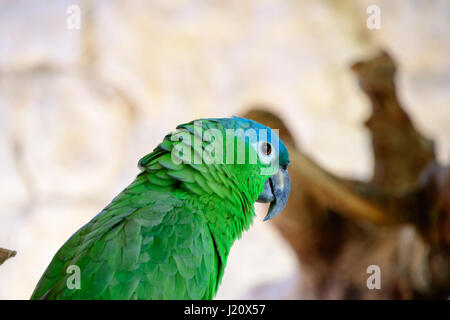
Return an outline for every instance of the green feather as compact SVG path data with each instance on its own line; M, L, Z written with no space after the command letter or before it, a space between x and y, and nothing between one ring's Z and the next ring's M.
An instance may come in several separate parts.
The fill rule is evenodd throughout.
M258 174L261 165L206 164L201 161L204 149L209 143L202 143L203 130L217 129L225 133L225 129L266 128L247 119L233 118L229 119L203 119L201 129L192 122L176 127L191 133L191 138L173 142L169 134L152 152L141 159L138 164L142 171L130 185L116 197L110 204L72 236L58 251L35 288L31 299L213 299L223 276L229 251L233 243L251 224L254 214L253 203L267 178ZM175 163L171 152L176 144L191 147L193 163ZM81 289L70 289L67 285L68 275L67 270L73 264L80 268Z

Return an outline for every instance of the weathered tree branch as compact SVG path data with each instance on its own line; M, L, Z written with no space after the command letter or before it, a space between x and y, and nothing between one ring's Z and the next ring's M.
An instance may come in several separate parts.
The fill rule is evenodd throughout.
M394 79L396 71L395 61L385 52L373 58L353 64L351 68L357 76L361 89L366 93L371 102L372 114L365 124L371 132L373 151L375 160L374 173L372 184L376 185L378 189L388 191L392 193L405 193L418 185L420 176L426 167L436 163L433 142L420 134L415 128L410 118L400 105L397 96Z
M301 264L302 278L300 298L404 298L447 298L450 294L450 169L440 166L435 160L434 143L420 134L398 101L394 83L395 63L385 51L380 56L353 64L352 69L357 75L361 87L371 100L372 114L366 124L372 135L372 145L375 159L373 180L368 183L338 178L317 165L297 147L284 123L274 114L261 110L261 105L243 116L280 130L280 135L290 152L291 196L283 213L272 221L295 251ZM369 291L365 285L365 269L374 262L383 270L383 291Z
M280 129L280 134L289 151L291 162L289 169L295 180L301 184L302 190L318 199L332 209L346 217L370 222L378 224L384 224L391 223L397 220L394 215L390 215L376 204L368 201L355 192L355 188L370 193L367 187L364 187L360 184L355 184L348 180L340 179L323 169L307 156L295 147L292 136L285 126L275 115L258 108L251 111L243 116L265 124L273 128Z
M0 265L1 265L8 259L12 257L16 256L17 251L7 250L9 249L0 248Z
M323 169L315 163L307 156L291 147L290 156L292 164L290 169L303 186L305 191L315 196L332 209L346 217L351 219L366 220L378 224L385 224L394 222L394 216L385 211L377 205L368 201L360 196L343 183L337 178Z

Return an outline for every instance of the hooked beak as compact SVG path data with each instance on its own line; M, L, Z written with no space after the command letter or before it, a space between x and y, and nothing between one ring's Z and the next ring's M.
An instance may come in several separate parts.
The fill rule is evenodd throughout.
M264 219L264 221L272 219L280 213L284 208L287 202L289 196L290 190L290 178L288 173L287 166L283 168L281 166L276 173L268 179L265 183L263 192L261 193L256 201L264 203L270 203L268 213Z

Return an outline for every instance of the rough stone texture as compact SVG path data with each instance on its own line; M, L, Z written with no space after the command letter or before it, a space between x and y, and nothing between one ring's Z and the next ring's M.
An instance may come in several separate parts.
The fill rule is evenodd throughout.
M18 255L0 267L0 298L27 298L54 253L71 234L105 206L135 176L137 159L151 150L166 133L182 122L201 117L218 117L240 114L253 103L266 103L285 119L303 149L322 165L338 175L363 179L370 179L372 156L369 151L369 138L363 123L369 112L368 103L347 67L355 60L372 53L380 46L392 53L400 65L398 76L400 96L419 128L437 142L439 160L444 163L450 162L450 58L450 5L448 1L278 1L274 0L254 1L105 1L1 2L0 7L0 149L0 187L0 247L16 250ZM247 292L256 285L270 281L295 278L295 260L291 251L269 224L258 223L233 248L219 298L249 297ZM366 9L369 4L377 4L381 7L382 29L370 31L365 27ZM81 8L82 20L81 31L66 29L67 6L78 3ZM278 292L268 292L264 297L281 297Z

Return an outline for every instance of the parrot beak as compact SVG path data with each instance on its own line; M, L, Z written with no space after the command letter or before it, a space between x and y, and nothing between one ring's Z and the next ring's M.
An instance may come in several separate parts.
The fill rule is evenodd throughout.
M264 221L272 219L280 213L284 208L287 202L290 192L290 175L289 177L287 166L279 167L278 171L265 182L264 189L256 201L263 203L270 203L268 213L264 219Z

